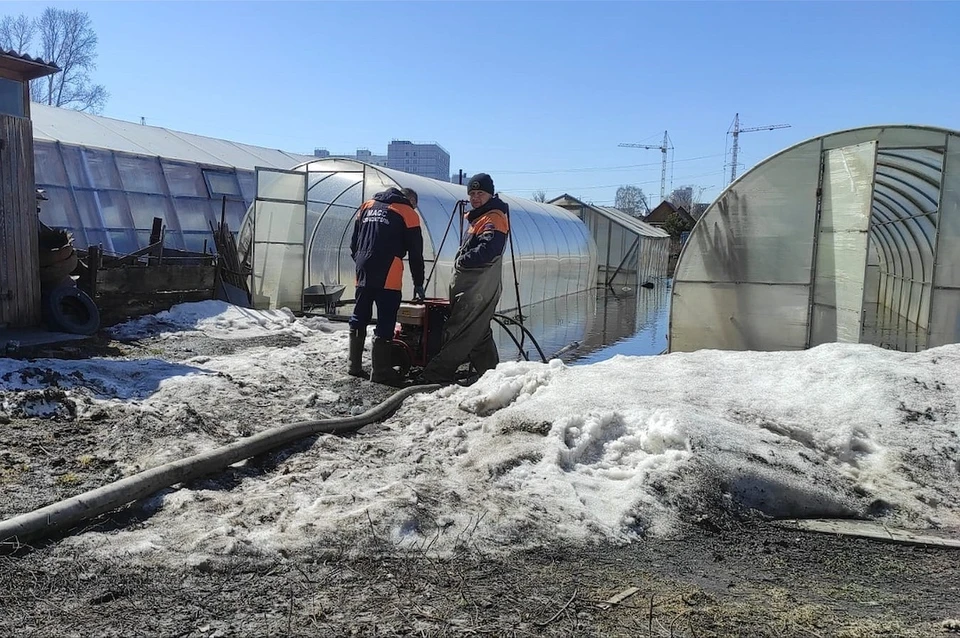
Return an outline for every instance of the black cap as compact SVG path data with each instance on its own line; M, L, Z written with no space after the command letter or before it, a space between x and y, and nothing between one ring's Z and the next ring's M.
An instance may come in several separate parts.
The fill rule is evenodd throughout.
M478 190L486 192L491 195L495 194L494 184L491 176L485 173L478 173L469 179L467 183L467 192Z

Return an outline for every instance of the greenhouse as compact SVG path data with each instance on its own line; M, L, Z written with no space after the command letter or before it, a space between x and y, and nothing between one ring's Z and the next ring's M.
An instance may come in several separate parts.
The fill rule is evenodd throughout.
M362 202L388 187L410 187L419 194L418 211L423 223L428 297L446 297L452 273L454 258L465 230L465 187L347 159L324 158L308 161L292 170L257 169L257 200L241 227L239 245L253 269L254 303L259 307L287 307L295 311L302 309L303 289L343 287L345 299L353 298L355 271L349 248L355 214ZM511 242L505 250L500 312L506 312L594 288L597 281L597 249L585 225L573 214L557 206L500 195L510 208ZM405 275L403 297L412 297L412 281Z
M218 223L223 214L231 229L236 230L255 196L255 167L292 168L311 157L128 122L32 103L36 186L45 190L49 200L42 205L41 219L48 225L71 230L78 248L101 245L106 253L125 254L147 246L154 217L163 218L166 230L164 240L167 247L198 252L214 247L209 223Z
M671 240L668 233L614 208L586 203L566 194L549 201L576 214L588 228L597 245L598 263L600 283L607 286L635 286L666 277Z
M671 300L669 350L688 351L706 348L736 350L797 350L831 342L865 343L903 351L914 351L960 341L960 132L916 126L884 126L842 131L808 140L766 159L729 186L708 208L691 233L677 264Z
M147 247L155 218L163 219L163 242L169 248L198 252L214 252L212 228L223 218L237 235L247 264L252 269L256 305L304 310L305 291L332 286L341 290L346 312L354 293L354 266L348 252L354 214L361 202L388 186L411 187L420 194L418 211L423 221L429 296L446 297L455 254L465 227L465 187L345 159L319 158L34 104L35 167L37 187L44 189L49 200L41 202L41 219L49 226L70 230L79 249L101 245L105 254L124 255ZM511 206L512 244L506 248L500 312L512 314L522 305L524 322L548 355L576 343L583 347L599 321L607 321L606 310L598 312L596 285L635 286L664 276L659 247L663 233L613 209L593 206L565 196L559 205L501 196ZM494 332L503 352L516 351L501 329ZM408 275L404 282L406 297L413 292Z

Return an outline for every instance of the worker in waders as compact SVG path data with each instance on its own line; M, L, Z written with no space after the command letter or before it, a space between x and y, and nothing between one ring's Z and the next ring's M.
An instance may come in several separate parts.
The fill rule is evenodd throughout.
M366 378L361 362L368 326L372 319L373 304L377 307L377 317L372 348L372 368L370 379L375 382L395 386L402 386L402 380L392 364L392 343L402 292L403 257L408 254L415 299L424 300L424 273L423 240L419 217L415 209L419 200L416 192L408 188L400 190L391 187L365 202L357 211L351 243L351 255L356 265L356 299L353 313L349 320L349 375Z
M495 193L493 180L488 174L479 173L466 182L471 209L466 215L469 226L464 240L456 255L454 273L450 289L450 317L445 323L440 350L427 364L422 373L422 383L450 383L456 381L456 371L462 363L469 361L480 375L499 364L499 357L493 337L491 325L502 291L502 258L509 231L509 207Z

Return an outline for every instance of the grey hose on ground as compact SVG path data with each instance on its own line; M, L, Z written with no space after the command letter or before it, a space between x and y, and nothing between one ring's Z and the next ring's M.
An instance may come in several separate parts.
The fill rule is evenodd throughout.
M0 545L17 546L28 540L46 536L155 493L170 486L187 482L223 469L238 462L315 434L342 434L351 432L390 416L410 395L438 390L441 385L421 385L404 388L364 413L355 416L293 423L271 429L222 447L153 468L104 486L4 521L0 523Z

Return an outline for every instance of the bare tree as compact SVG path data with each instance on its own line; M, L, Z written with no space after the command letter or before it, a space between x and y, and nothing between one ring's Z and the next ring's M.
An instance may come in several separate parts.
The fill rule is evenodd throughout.
M53 62L62 70L58 73L31 82L31 99L40 103L82 111L100 112L109 96L104 86L92 83L88 73L95 68L97 37L88 14L78 10L67 10L48 7L36 21L36 29L39 35L39 47L36 55L45 61Z
M632 216L639 217L645 215L649 210L646 197L641 188L631 185L627 185L617 188L614 207Z
M533 192L533 200L537 202L541 202L541 203L546 201L546 195L545 191L541 190L537 190Z
M4 16L0 22L0 49L7 50L12 50L18 53L23 54L29 52L32 40L36 30L36 26L33 20L29 18L23 13L16 17L10 16Z

